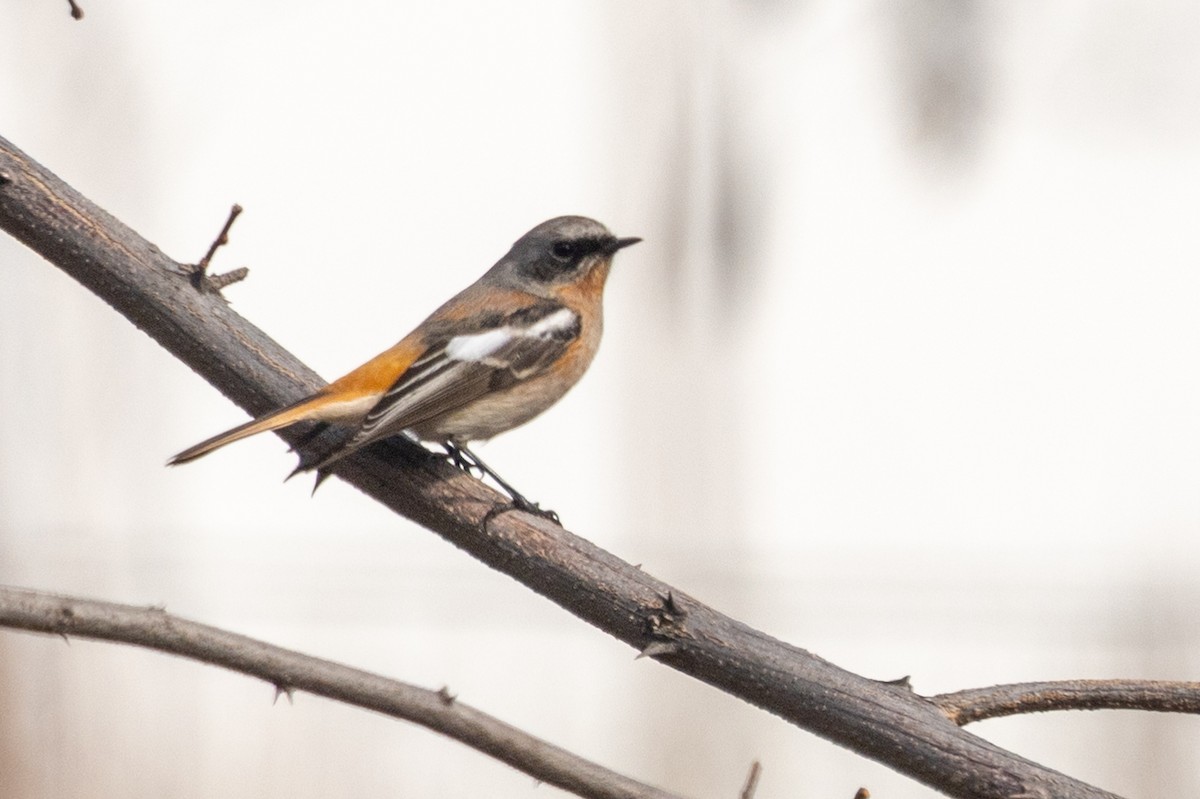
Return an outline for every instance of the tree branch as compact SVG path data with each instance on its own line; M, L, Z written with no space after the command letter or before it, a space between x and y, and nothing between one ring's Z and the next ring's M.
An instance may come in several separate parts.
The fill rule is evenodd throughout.
M509 575L588 622L662 662L953 796L987 799L1041 796L1071 799L1112 795L1008 752L958 728L933 704L904 687L863 678L731 619L543 518L509 510L506 499L413 443L395 438L339 462L336 475L395 511L432 530L485 563ZM322 385L316 375L212 294L197 292L184 268L0 138L0 226L92 290L254 416L296 400ZM284 431L283 437L292 442L299 433Z
M1071 680L1064 681L1023 683L972 689L929 697L930 701L940 708L953 722L961 726L985 719L1027 713L1060 710L1130 709L1165 712L1200 713L1200 682L1143 681L1127 680Z
M679 799L674 795L634 781L533 736L456 700L446 691L431 691L171 615L162 610L86 600L0 586L0 626L56 634L128 643L193 659L266 680L282 692L300 690L420 724L498 759L537 779L591 799Z

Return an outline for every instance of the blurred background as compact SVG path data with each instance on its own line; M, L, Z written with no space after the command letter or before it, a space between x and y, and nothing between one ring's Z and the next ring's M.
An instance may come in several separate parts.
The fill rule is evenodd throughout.
M0 0L0 133L179 261L198 261L235 201L246 208L213 268L251 267L249 279L226 290L232 306L330 379L384 348L496 260L526 229L555 214L582 213L646 242L620 255L609 285L606 341L588 377L550 413L478 451L527 495L557 510L571 529L739 619L872 678L910 677L921 694L1014 681L1084 677L1195 679L1200 675L1200 268L1200 5L1188 2L907 0L896 2L298 2L227 0L190 4L84 0L85 20L72 21L65 0ZM735 797L754 758L765 766L757 797L849 798L860 785L888 798L933 796L933 791L648 660L334 480L310 500L307 481L281 482L294 463L278 438L256 438L179 470L162 467L169 455L246 417L99 300L5 235L0 242L0 583L147 605L435 689L445 684L465 702L623 773L693 797ZM126 646L0 631L0 794L6 797L559 796L559 792L426 730L301 694L273 705L271 685ZM1200 723L1195 718L1109 712L1042 715L981 723L971 730L1028 757L1127 796L1200 791Z

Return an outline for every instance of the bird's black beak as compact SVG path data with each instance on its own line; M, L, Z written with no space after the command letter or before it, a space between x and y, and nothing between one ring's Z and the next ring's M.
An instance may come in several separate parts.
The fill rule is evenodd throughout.
M605 249L608 254L612 254L619 250L642 241L640 237L629 237L627 238L620 238L612 240Z

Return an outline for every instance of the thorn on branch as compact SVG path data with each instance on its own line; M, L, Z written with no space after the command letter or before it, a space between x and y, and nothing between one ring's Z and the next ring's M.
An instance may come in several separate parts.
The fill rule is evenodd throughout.
M457 698L457 695L452 693L447 686L443 686L436 692L443 704L448 706L453 705Z
M14 180L11 175L6 172L0 172L0 187L12 184Z
M869 790L864 787L860 787L856 792L854 799L870 799L871 795Z
M278 700L281 696L286 696L288 701L289 705L294 705L294 687L277 683L275 686L275 691L272 703L273 705L277 704Z
M654 658L679 652L682 648L680 644L674 642L664 641L653 641L643 649L634 659L640 659L646 657Z
M905 675L899 678L891 680L881 681L881 684L902 688L912 692L911 675Z
M669 590L665 595L657 594L661 604L657 607L645 608L648 612L645 620L647 636L652 640L636 657L655 657L677 653L683 649L683 644L680 640L682 627L681 623L687 616L686 610Z
M58 633L69 646L70 644L68 634L74 627L75 614L73 608L67 605L63 605L58 610Z
M676 600L672 592L668 591L665 597L662 597L663 601L663 605L664 615L671 620L677 620L686 617L686 612Z
M757 788L762 769L760 762L756 760L752 762L745 784L740 794L740 799L753 799Z
M216 293L231 284L243 280L248 274L248 268L240 267L223 274L209 276L207 272L209 266L218 249L229 243L229 232L236 218L242 213L243 209L240 205L234 204L221 230L199 262L189 268L189 276L193 285L198 291Z
M687 612L669 590L666 595L658 594L662 606L653 610L648 619L648 626L651 633L661 633L686 618Z
M77 4L76 0L68 0L70 7L70 15L76 20L80 20L84 17L84 13L81 7Z

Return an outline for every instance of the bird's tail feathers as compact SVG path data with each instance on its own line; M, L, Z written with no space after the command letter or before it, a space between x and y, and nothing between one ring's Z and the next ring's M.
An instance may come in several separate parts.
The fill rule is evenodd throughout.
M296 403L247 422L203 441L175 455L168 461L168 465L176 465L192 461L226 445L259 433L274 430L311 418L314 408L323 397L318 396L307 398Z

